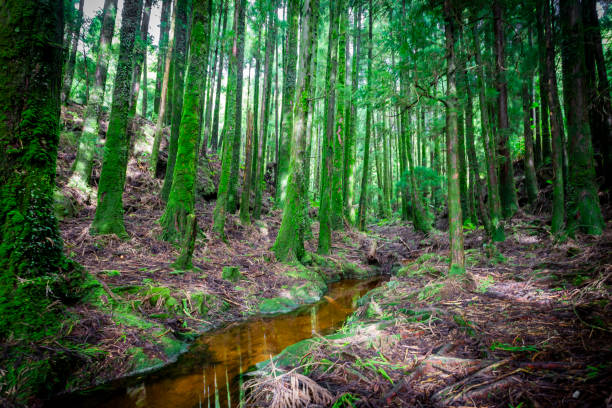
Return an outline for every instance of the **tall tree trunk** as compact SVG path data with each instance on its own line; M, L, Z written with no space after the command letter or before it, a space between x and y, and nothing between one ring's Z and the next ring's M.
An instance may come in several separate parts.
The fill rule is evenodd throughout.
M160 220L163 230L162 239L176 243L183 241L188 235L190 226L189 215L194 214L195 196L194 197L198 158L198 147L200 139L200 126L202 107L202 96L205 91L204 84L209 51L210 13L211 1L194 1L189 51L189 59L185 87L185 94L179 133L177 156L172 185L164 213Z
M143 60L142 79L142 92L141 111L141 115L145 120L149 116L147 115L148 107L148 67L147 54L145 50L145 55Z
M304 167L305 154L307 145L306 130L309 105L309 97L312 63L312 55L316 48L312 31L318 22L318 0L304 0L303 5L301 25L300 46L301 56L296 89L295 120L293 121L290 169L287 187L287 192L281 225L273 249L278 260L284 261L293 260L300 260L304 254L304 240L307 218L308 198L306 192Z
M311 29L312 33L313 48L311 62L311 74L313 77L310 82L309 96L310 94L306 128L306 133L307 147L305 163L305 193L308 197L310 192L311 173L310 169L311 169L312 160L314 132L313 131L315 125L313 125L315 113L314 110L317 91L316 82L318 72L317 57L318 31L318 24L314 24ZM307 228L305 232L307 239L311 230ZM318 3L317 5L317 14L318 12ZM310 223L310 218L307 219Z
M78 46L83 19L84 0L79 0L79 7L75 24L71 39L71 45L69 57L66 66L66 71L64 75L64 81L62 93L62 102L65 103L69 100L72 86L76 61L76 55L78 50Z
M237 38L238 42L234 45L237 47L236 62L235 110L234 129L232 134L228 134L226 138L233 137L233 145L231 167L227 204L226 210L231 213L235 213L237 208L238 201L237 192L240 157L242 129L242 101L244 56L245 34L245 16L246 0L242 0L237 22Z
M372 112L371 102L368 99L366 106L366 123L364 147L363 169L362 173L358 217L358 227L361 231L365 230L366 224L367 206L366 202L367 196L367 190L369 171L369 157L371 130ZM369 0L368 21L369 19L368 44L368 57L367 80L367 89L370 90L372 85L372 70L373 48L373 11L372 0Z
M156 178L158 175L158 159L161 140L163 133L163 128L166 114L167 106L166 100L168 95L171 67L171 63L174 45L174 35L177 13L176 2L171 18L171 23L169 35L170 41L168 47L165 51L164 73L161 87L160 98L159 111L156 124L154 140L149 164L150 170Z
M252 149L255 149L251 154L255 157L257 156L259 140L258 142L259 135L258 131L259 99L259 80L261 68L261 58L260 54L261 44L261 33L262 29L260 25L258 29L258 35L257 42L255 46L255 75L254 80L253 103L253 113L254 117L253 124L253 132ZM253 159L249 170L251 171L250 179L254 181L257 168L256 161Z
M253 215L254 219L260 219L261 215L262 199L263 192L265 189L265 181L264 176L266 160L266 153L268 134L268 130L272 77L272 66L274 62L274 55L272 50L276 48L276 29L275 18L276 8L270 6L268 17L268 23L265 48L264 72L261 109L261 124L259 128L260 134L258 142L257 168L255 182L255 199Z
M228 13L229 15L228 5L225 5L224 10L223 20L220 41L218 46L220 49L218 67L217 86L214 107L213 121L211 135L211 150L218 153L219 140L218 135L219 125L220 103L222 83L223 67L223 62L225 51L225 47L224 38L226 33L227 19ZM225 0L222 0L222 4L225 4ZM227 105L227 98L226 103Z
M134 121L141 84L143 65L147 55L147 49L146 45L150 18L152 0L144 0L144 6L140 28L135 45L134 71L131 89L129 118L130 122L129 126L132 138L134 138L136 133L136 125Z
M523 79L522 90L524 135L525 151L524 165L525 171L525 188L530 206L533 208L538 196L538 191L535 167L534 151L533 130L537 125L534 119L532 110L533 82L534 67L531 59L526 59L524 66L525 77ZM528 36L528 45L530 53L525 56L532 55L531 51L533 48L532 31L529 27Z
M449 272L449 276L463 275L465 272L464 261L463 228L459 179L457 123L457 112L456 108L457 100L456 78L454 74L456 68L455 61L455 44L456 40L455 21L455 14L452 4L452 0L444 0L445 35L447 70L446 127L447 167L448 200L449 222L450 254L451 258Z
M337 81L334 85L330 84L329 92L336 92L336 114L333 141L333 173L331 177L331 207L330 216L331 228L336 230L342 226L343 196L342 192L343 170L346 166L344 163L344 149L346 129L345 118L345 102L346 62L346 51L348 16L348 7L346 1L339 1L338 4L339 21L337 47L337 61L335 65L337 72Z
M552 145L553 191L553 207L551 225L551 231L555 234L559 233L563 228L565 215L564 210L564 194L563 161L562 157L563 153L563 139L561 135L562 120L561 113L557 91L557 82L555 64L551 12L550 8L548 4L544 5L543 17L546 59L545 60L546 78L548 82L546 88L550 119L550 130Z
M80 137L75 160L72 167L72 174L69 180L68 185L89 193L89 185L92 169L96 143L98 139L100 115L103 103L108 69L108 63L111 53L111 47L117 11L117 0L105 0L100 37L98 44L98 51L95 75L95 80L85 112L83 130Z
M183 103L184 79L185 69L187 54L187 29L189 0L177 0L176 9L176 15L173 51L173 66L172 101L171 134L168 149L168 156L165 176L164 181L160 195L162 201L167 202L171 190L178 146L178 142Z
M299 10L299 0L287 0L288 8L287 47L284 54L283 87L281 130L279 144L279 153L277 165L277 179L276 202L279 207L283 207L286 193L286 189L289 175L289 170L292 135L291 137L293 109L295 100L296 78L297 48L298 39L297 37Z
M584 0L582 8L584 22L586 74L590 92L588 97L589 105L589 116L597 177L602 180L603 189L612 189L612 178L609 171L612 167L612 103L610 95L611 90L608 78L603 51L602 40L596 8L596 0Z
M480 114L481 118L481 129L486 160L487 170L487 177L488 197L491 229L489 233L493 241L500 242L505 240L505 236L504 229L501 218L501 204L499 194L499 185L497 177L496 165L496 157L494 147L492 142L493 136L489 119L490 117L487 108L486 86L485 84L483 64L477 30L475 24L472 29L478 82Z
M166 57L168 50L169 37L171 12L173 0L163 0L162 5L160 23L160 36L158 46L158 54L157 65L156 82L154 102L154 113L159 115L163 80L166 72Z
M325 88L326 94L324 118L325 130L322 151L321 192L320 197L318 251L321 254L328 254L331 246L332 214L332 180L334 176L334 169L335 123L334 118L335 114L337 59L338 29L339 15L342 10L343 4L342 0L334 4L330 1L330 18L328 40L327 62Z
M563 88L569 140L569 149L572 153L569 166L567 210L568 232L572 235L578 230L591 234L602 234L605 225L600 207L593 161L593 153L586 101L585 62L582 21L581 16L580 3L576 0L560 0L560 11L562 35L562 56Z
M233 104L228 105L230 122L224 125L226 134L224 142L222 167L215 208L213 214L213 232L220 237L224 237L224 228L226 216L226 212L231 212L229 204L232 188L235 195L237 179L237 169L240 145L241 121L242 81L242 68L244 56L244 48L245 0L235 0L234 17L234 36L232 50L229 61L229 67L230 73L228 81L228 89L227 98L234 98ZM236 167L235 178L232 177L234 167ZM238 150L235 154L234 149Z
M346 119L346 132L344 148L344 164L342 185L343 189L344 217L352 224L356 223L355 211L353 206L355 177L354 173L355 159L355 134L357 118L357 111L356 106L353 102L353 95L357 93L358 84L361 38L361 7L357 6L353 27L354 33L352 56L351 79L351 90L348 94L348 98L345 115Z
M548 82L546 66L546 46L544 30L544 6L548 4L546 1L536 1L536 9L537 25L539 56L539 80L540 102L541 136L541 147L542 163L545 164L550 161L552 152L550 135L549 120L548 89Z
M58 313L62 300L75 299L82 280L79 269L63 255L63 243L53 212L53 193L55 186L56 162L59 136L60 108L60 96L62 85L62 59L63 1L44 2L32 0L3 1L0 5L0 61L2 68L2 79L0 83L0 149L2 156L0 163L0 300L0 310L3 317L0 321L0 338L5 343L4 354L5 361L23 358L23 347L13 356L13 347L7 344L7 339L27 341L49 331L59 330L60 320ZM52 382L54 377L45 378L45 368L37 371L37 382ZM22 380L21 386L32 386L26 375Z
M128 235L124 227L122 199L128 160L129 141L127 131L129 107L130 86L132 81L134 45L142 8L142 0L131 2L125 2L122 14L122 24L120 34L119 60L117 65L111 110L103 157L102 168L98 189L97 207L90 231L93 234L115 234L123 239L127 239Z
M247 125L245 149L245 165L243 175L243 186L241 194L240 209L240 219L243 225L250 225L250 198L251 192L252 172L248 170L252 167L253 151L253 131L254 133L253 124L254 120L252 112L248 106L247 113Z
M497 153L500 158L499 168L500 178L500 197L503 216L509 219L518 209L518 203L515 185L514 184L514 172L509 143L508 95L506 75L505 74L505 38L502 8L500 0L495 0L493 4L494 27L495 43L495 60L496 86L498 93L498 128L499 132Z

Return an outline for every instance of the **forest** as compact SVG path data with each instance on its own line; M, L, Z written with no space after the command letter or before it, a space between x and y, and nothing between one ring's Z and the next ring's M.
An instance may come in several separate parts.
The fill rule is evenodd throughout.
M1 0L0 9L0 181L0 405L6 407L531 407L612 407L612 3L599 0Z

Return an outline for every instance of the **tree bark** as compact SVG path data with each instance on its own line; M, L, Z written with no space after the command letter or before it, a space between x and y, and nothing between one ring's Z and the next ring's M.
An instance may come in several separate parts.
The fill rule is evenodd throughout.
M69 100L72 86L76 61L76 56L78 49L78 45L80 37L80 31L82 27L83 17L84 0L79 0L79 7L75 24L71 39L71 44L69 57L66 66L66 71L64 77L64 83L62 93L62 102L65 103Z
M499 135L498 139L497 153L500 158L499 169L500 197L502 208L502 213L505 218L510 218L518 209L518 203L515 185L514 184L514 173L512 160L508 142L509 134L508 103L508 97L507 82L505 72L505 39L502 7L499 0L495 0L493 5L495 47L495 60L496 86L498 94L498 127Z
M77 154L72 167L72 174L67 184L84 192L89 192L89 184L92 171L95 149L98 138L100 116L104 98L109 61L117 11L117 0L105 0L100 37L99 41L95 75L95 79L85 112L82 131L77 148Z
M126 2L122 12L122 24L120 34L120 41L119 60L117 65L111 110L98 189L98 197L96 211L90 230L91 234L114 234L123 239L129 238L124 225L122 200L127 168L129 143L127 131L128 121L130 88L133 71L133 61L134 45L142 7L142 0L131 2Z
M166 58L168 50L171 12L173 0L163 0L160 21L160 37L158 45L158 56L157 65L156 82L154 102L154 113L159 115L163 80L167 69Z
M573 235L578 229L589 234L598 235L602 233L605 225L600 207L593 161L593 155L585 92L586 87L583 33L580 4L577 0L560 0L560 11L562 35L562 60L563 86L569 141L569 149L572 153L569 165L567 208L568 232Z

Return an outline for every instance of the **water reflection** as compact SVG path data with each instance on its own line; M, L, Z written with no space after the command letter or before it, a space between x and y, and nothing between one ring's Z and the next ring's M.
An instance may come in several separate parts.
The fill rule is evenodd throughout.
M204 335L174 364L143 377L141 382L130 386L112 390L104 394L91 397L95 400L85 401L81 399L80 404L62 406L76 406L126 408L139 407L163 408L219 407L238 406L241 396L240 384L242 377L238 375L257 363L266 360L282 351L285 347L307 338L313 337L313 333L326 334L338 328L350 313L355 309L357 299L379 283L379 278L367 280L345 280L331 285L328 295L319 303L304 307L292 313L276 316L254 318L238 324L233 324L218 331Z

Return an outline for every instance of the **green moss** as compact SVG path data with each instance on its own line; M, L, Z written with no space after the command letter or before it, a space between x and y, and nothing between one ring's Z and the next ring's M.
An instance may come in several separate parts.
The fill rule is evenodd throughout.
M285 313L293 310L298 307L297 303L291 299L280 297L274 298L268 298L261 301L258 307L260 313L265 314L272 314Z
M242 275L238 267L234 266L225 266L222 270L222 278L229 281L234 282L235 282L239 281L242 277Z

